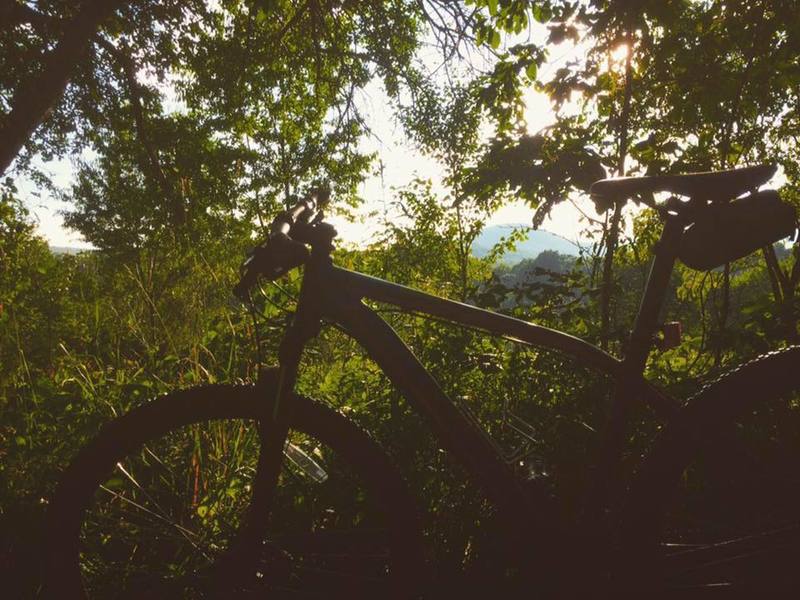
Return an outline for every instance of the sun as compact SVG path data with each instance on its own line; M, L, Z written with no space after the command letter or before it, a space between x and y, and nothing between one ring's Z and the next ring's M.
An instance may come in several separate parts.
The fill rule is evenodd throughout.
M628 57L629 51L629 45L626 43L622 43L617 46L611 52L611 58L613 62L622 62Z

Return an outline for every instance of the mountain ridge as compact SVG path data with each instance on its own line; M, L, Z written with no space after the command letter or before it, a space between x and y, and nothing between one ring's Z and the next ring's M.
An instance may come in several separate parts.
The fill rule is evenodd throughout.
M487 255L495 245L512 233L514 230L521 229L527 230L527 236L518 242L514 250L508 252L501 257L500 262L510 265L516 264L527 258L535 258L545 250L551 250L570 256L577 256L579 248L575 243L561 236L545 230L535 230L524 224L499 224L485 227L472 244L472 253L477 257L481 258ZM74 255L81 252L92 251L92 248L60 246L51 245L50 249L54 254L63 255Z
M472 244L472 253L479 258L486 256L494 245L517 229L524 229L528 231L527 236L517 243L514 250L508 252L501 257L500 262L511 265L527 258L535 258L545 250L552 250L565 255L576 256L580 253L577 244L563 237L548 231L539 229L535 230L526 224L500 224L486 227Z

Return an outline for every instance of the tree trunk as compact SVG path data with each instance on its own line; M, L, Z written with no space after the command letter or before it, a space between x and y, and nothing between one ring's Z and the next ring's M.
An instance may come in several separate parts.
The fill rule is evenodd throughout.
M783 274L778 263L773 246L764 246L762 252L766 266L766 270L769 278L775 303L779 305L783 303Z
M601 319L600 340L600 344L603 349L607 351L609 341L611 309L611 297L613 289L613 261L619 237L619 230L621 218L622 203L616 203L609 225L609 229L606 238L606 243L605 254L603 258L603 265L601 289L600 304Z
M611 315L611 296L613 289L613 261L619 238L622 204L617 202L609 226L608 234L606 240L606 250L603 263L600 304L601 317L600 344L603 349L608 349ZM630 107L632 96L632 36L626 36L628 47L625 68L625 86L618 132L618 143L617 176L623 176L625 171L625 163L628 151Z
M456 204L456 212L458 231L459 264L460 286L460 296L459 298L461 302L466 302L467 298L468 284L468 266L470 251L465 239L464 230L460 205Z
M64 34L56 47L45 55L43 62L43 69L20 87L15 93L10 113L4 116L0 125L0 176L4 173L36 128L46 117L61 97L76 66L84 56L99 25L121 4L123 0L88 0L70 22L65 25Z

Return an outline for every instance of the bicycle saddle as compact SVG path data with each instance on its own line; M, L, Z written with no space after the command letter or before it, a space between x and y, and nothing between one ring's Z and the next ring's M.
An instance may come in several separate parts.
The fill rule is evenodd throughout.
M730 170L673 175L611 178L597 181L590 188L591 195L600 210L604 211L611 207L615 201L631 198L639 194L651 194L657 192L666 192L691 197L698 197L710 200L727 200L735 198L745 192L754 190L772 177L777 167L773 165L761 165Z

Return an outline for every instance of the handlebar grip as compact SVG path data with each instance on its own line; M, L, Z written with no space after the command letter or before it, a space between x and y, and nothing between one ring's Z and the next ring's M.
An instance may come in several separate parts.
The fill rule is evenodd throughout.
M255 248L251 257L245 262L242 276L232 292L241 300L246 300L250 289L256 284L259 276L263 276L270 280L275 280L295 268L305 264L310 254L308 248L302 243L291 239L286 233L278 232L272 234L265 243Z
M298 202L290 208L278 215L273 221L270 228L270 235L289 235L292 228L304 214L309 215L314 213L316 209L316 202L311 196Z
M246 300L250 288L254 286L260 274L272 280L305 263L309 256L308 248L300 241L291 238L292 229L297 225L310 223L317 214L317 209L322 208L329 200L329 191L322 189L313 192L276 217L270 227L270 234L266 241L254 249L251 256L243 265L243 272L240 280L233 290L234 294L242 300Z

